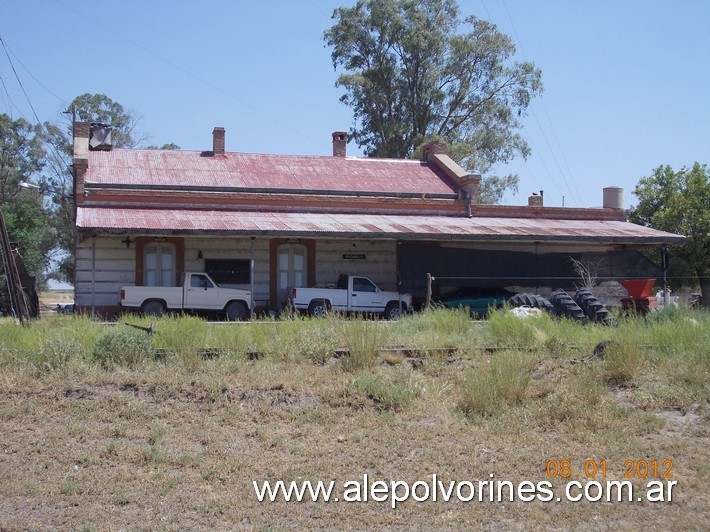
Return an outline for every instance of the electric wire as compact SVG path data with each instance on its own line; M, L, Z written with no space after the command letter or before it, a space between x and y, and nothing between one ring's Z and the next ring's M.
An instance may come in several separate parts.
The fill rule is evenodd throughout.
M42 124L36 112L34 107L31 102L23 85L16 70L2 36L0 36L0 41L7 57L9 63L17 81L27 101L38 124Z
M562 190L551 173L544 158L541 153L537 148L531 138L526 138L526 142L531 146L532 150L540 160L540 162L557 192L562 195ZM541 181L537 177L528 161L526 157L523 157L523 162L530 175L540 188L540 189L544 188ZM489 21L493 22L493 18L484 0L480 0ZM534 109L530 108L530 109L534 116Z
M10 54L14 57L17 62L37 84L49 94L54 97L64 105L69 106L70 104L64 99L56 94L42 83L24 64L21 60L9 46L5 41L5 45Z
M530 109L536 121L561 176L567 188L570 192L577 205L581 205L579 199L580 195L573 177L570 172L571 187L560 165L544 130L533 108ZM505 0L501 0L503 5L517 42L522 54L523 58L527 60L524 48L516 27ZM553 136L556 139L561 156L564 160L564 153L555 133L553 123L546 108L543 95L541 93L540 98L540 102L548 118L548 122Z
M3 102L8 111L7 115L12 116L12 106L14 105L6 85L5 84L4 79L0 75L0 83L3 89ZM5 97L8 97L6 102Z
M42 84L24 65L10 49L5 40L0 35L0 43L1 43L15 78L23 93L27 102L31 109L37 125L41 130L48 132L47 127L42 124L28 95L11 58L10 54L16 58L18 62L41 87L65 104L68 102L59 97ZM50 142L45 142L56 158L65 168L71 174L72 170L72 166L58 150L54 143ZM31 122L33 120L28 119L17 105L12 104L26 121ZM3 85L11 102L9 94L3 80ZM56 166L54 170L57 175L61 175ZM54 166L54 162L50 162L51 166Z
M550 154L564 183L565 187L569 192L575 204L579 205L579 193L575 181L571 177L572 185L571 187L563 171L542 125L533 106L531 106L530 111L541 133ZM542 152L537 149L531 139L526 139L533 149L536 156L547 173L547 175L557 192L564 196L563 191L544 159ZM503 0L503 4L514 34L522 55L526 61L523 45L509 11L505 0ZM543 95L539 95L539 99L541 105L546 114L554 138L557 139L549 114L545 105ZM489 20L494 20L486 4L485 0L480 1ZM556 140L558 147L569 172L569 165L564 157L559 140ZM529 172L533 169L525 158L524 163ZM539 180L533 176L533 179L539 184ZM571 170L568 174L572 175Z

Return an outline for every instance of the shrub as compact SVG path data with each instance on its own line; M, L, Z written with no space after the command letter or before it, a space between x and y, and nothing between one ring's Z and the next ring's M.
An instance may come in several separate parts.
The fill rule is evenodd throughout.
M585 406L598 406L602 401L606 389L602 378L600 377L598 369L595 365L582 365L577 367L574 373L574 392Z
M640 371L643 361L639 346L626 342L614 342L609 344L604 353L604 374L606 381L612 384L622 386L627 386L633 383L634 379Z
M524 400L534 365L534 360L520 351L502 351L493 355L488 367L468 370L463 381L459 409L466 414L491 415L503 406L519 404Z
M378 358L378 351L381 345L383 337L382 325L375 321L368 321L360 319L352 319L343 322L344 328L344 338L349 352L349 356L341 358L343 367L348 370L357 370L374 366Z
M312 329L304 330L298 338L300 354L315 364L322 365L326 363L333 355L338 346L332 331L317 327Z
M61 335L50 336L41 342L34 358L33 364L38 371L50 371L59 369L67 366L70 360L77 358L81 353L81 346L77 340Z
M92 359L106 369L111 369L115 366L123 366L134 367L144 363L154 358L154 351L150 336L141 331L115 328L99 337L92 352Z

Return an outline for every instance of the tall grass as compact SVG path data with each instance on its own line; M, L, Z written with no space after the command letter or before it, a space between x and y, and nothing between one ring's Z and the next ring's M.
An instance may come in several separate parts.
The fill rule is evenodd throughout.
M485 324L473 321L466 309L449 309L443 308L433 308L420 314L404 316L399 321L387 323L386 327L387 333L384 342L388 347L405 346L421 349L436 349L454 347L463 352L483 346L483 339L482 328Z
M699 311L668 311L643 317L620 318L618 326L584 325L570 321L543 317L522 320L500 312L492 313L488 322L475 322L462 310L435 309L430 312L405 317L395 322L354 319L336 315L316 320L298 315L286 320L256 320L247 324L211 324L192 316L165 317L153 320L155 333L151 336L129 327L128 323L149 327L152 320L136 316L124 316L117 324L107 325L83 316L53 316L32 322L29 326L18 326L8 320L0 322L0 372L47 374L99 367L134 366L152 358L149 349L162 349L169 355L159 363L195 372L203 362L206 354L219 357L235 370L252 358L282 362L327 364L337 348L347 348L349 355L338 360L339 367L354 373L377 366L381 359L379 349L383 347L452 348L457 350L463 367L477 364L477 347L490 346L504 351L494 355L489 365L466 373L462 406L463 411L487 412L488 393L497 402L516 403L514 390L524 389L528 372L524 361L549 359L560 365L566 359L579 359L588 355L599 341L611 338L618 346L609 350L604 360L594 361L595 372L575 376L575 381L583 380L590 392L589 401L598 401L600 392L594 383L610 386L640 386L653 373L655 383L650 390L638 390L647 400L670 406L710 400L710 313ZM135 338L142 338L144 352L120 354ZM433 373L444 371L449 362L429 360ZM109 330L123 332L114 338L105 337ZM511 371L517 362L519 371Z
M521 319L508 312L493 312L488 320L487 336L491 345L521 349L528 349L536 347L547 339L547 335L543 333L545 326L549 324L550 319L547 315L543 315Z
M168 358L173 357L181 364L193 369L199 365L203 358L203 353L206 346L207 330L207 324L205 320L194 316L167 316L159 321L157 326L154 325L155 332L152 337L152 343L154 348L163 350Z
M29 325L17 326L11 321L0 322L0 368L46 372L82 363L87 359L97 339L106 327L89 318L79 316L68 318L61 316L53 316L40 320L36 320Z
M375 321L362 320L358 319L352 319L348 320L343 320L342 332L349 354L341 359L341 363L346 370L353 371L373 367L378 361L378 351L382 344L385 337L385 331L381 324Z
M530 354L517 351L510 350L495 353L488 364L482 367L468 369L461 387L461 398L458 405L460 410L469 415L480 415L485 416L493 414L503 407L516 405L522 403L525 398L532 371L536 361Z
M604 378L611 384L621 386L628 386L634 384L635 379L639 374L642 368L643 362L643 358L640 346L634 342L626 339L619 342L614 342L609 345L604 353Z
M155 352L150 337L142 331L121 328L109 330L98 338L92 353L92 359L100 364L104 369L111 370L118 366L125 366L131 368L136 368L152 360Z

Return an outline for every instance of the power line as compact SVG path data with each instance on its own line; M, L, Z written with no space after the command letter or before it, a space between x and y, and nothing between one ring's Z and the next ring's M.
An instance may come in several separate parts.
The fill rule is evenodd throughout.
M562 190L556 181L553 175L550 171L544 158L531 139L525 139L530 145L533 151L539 159L554 187L560 195L563 195ZM531 175L534 181L541 187L543 186L532 170L532 168L528 163L527 158L523 157L524 163L527 170ZM489 21L493 22L493 18L484 0L480 0ZM537 121L537 117L534 112L535 111L531 107L531 112ZM542 128L538 120L538 125L542 132ZM515 28L513 28L513 29L515 33ZM517 31L516 36L517 38Z
M563 173L554 151L548 139L544 129L537 116L533 109L530 109L533 115L547 146L550 153L561 176L575 203L579 205L579 200L574 191L565 177L564 173ZM550 178L554 180L550 172ZM576 189L576 185L574 188Z
M550 144L546 134L535 112L533 108L531 111L538 125L559 172L567 188L570 192L575 202L579 205L580 203L578 198L579 194L575 181L570 171L570 179L572 186L568 182L555 154L555 152ZM505 0L502 0L503 5L517 41L522 53L523 57L527 60L523 45ZM563 151L555 133L553 124L550 118L545 105L542 93L540 99L541 104L547 116L551 131L553 136L557 142L560 153L564 160Z
M16 105L12 99L3 79L0 76L0 84L1 82L7 98L8 115L12 118L13 114L13 108L17 111L22 118L31 123L31 121L24 113L20 107Z
M536 152L541 163L553 185L557 191L560 195L564 195L563 194L561 189L549 168L542 154L537 148L532 140L528 140L533 150ZM526 159L525 164L529 171L531 169L530 165L529 167ZM541 187L542 186L539 181L535 179Z
M0 35L0 41L7 57L12 70L19 85L27 101L38 124L42 124L28 96L16 70L4 41Z
M43 88L49 93L63 103L69 106L68 102L55 94L40 82L24 65L0 36L0 42L2 45L16 79L33 113L37 126L42 130L48 131L39 118L19 76L11 58L10 53L16 58L18 62L33 79ZM51 142L46 142L52 152L59 162L63 164L70 174L72 173L72 166L66 161L64 156L58 151L56 146ZM19 107L13 103L8 92L3 80L3 85L10 101L24 119L31 122L22 112Z
M8 110L8 113L11 117L12 113L12 109L13 103L6 85L5 84L4 80L1 75L0 78L0 83L4 89L4 93L7 97L7 99L6 106ZM5 104L5 99L3 96L3 101Z
M34 81L49 94L54 97L58 100L65 105L69 105L69 103L61 97L56 94L43 84L22 62L21 60L7 44L8 43L2 43L6 48L6 54L8 50L17 62Z

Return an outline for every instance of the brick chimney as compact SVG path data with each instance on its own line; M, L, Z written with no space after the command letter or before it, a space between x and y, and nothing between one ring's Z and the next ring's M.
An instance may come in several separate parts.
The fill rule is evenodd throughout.
M447 144L441 141L431 141L422 147L421 152L423 161L431 162L432 156L439 154L448 155L448 149Z
M347 136L346 132L341 131L337 131L332 133L333 145L333 157L345 157L346 155Z
M75 198L75 205L83 200L84 190L84 177L88 167L89 148L90 126L89 122L74 122L73 127L74 144L73 151L74 196Z
M225 154L225 127L215 127L213 130L213 154Z
M544 204L544 200L543 195L538 195L537 193L533 193L528 199L528 206L533 206L542 207Z

